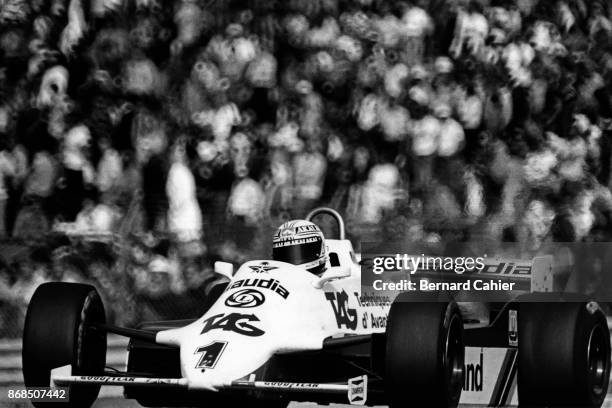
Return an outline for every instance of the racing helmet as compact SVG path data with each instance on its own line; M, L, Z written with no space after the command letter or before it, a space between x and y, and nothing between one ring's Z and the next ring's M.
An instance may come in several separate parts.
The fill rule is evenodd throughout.
M318 226L311 222L304 220L291 220L281 225L276 231L273 238L273 252L272 256L274 260L284 262L303 267L312 273L319 275L324 272L327 259L327 251L323 234Z

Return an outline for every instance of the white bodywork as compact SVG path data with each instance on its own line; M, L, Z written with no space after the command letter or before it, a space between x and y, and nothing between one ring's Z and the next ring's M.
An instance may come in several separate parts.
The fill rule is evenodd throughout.
M303 269L287 263L272 261L250 261L241 266L230 282L228 288L211 308L198 320L184 327L158 332L156 340L159 344L180 347L181 369L183 378L187 380L188 388L214 390L230 386L235 381L246 378L267 362L275 353L286 353L321 349L325 338L343 336L347 334L366 334L385 331L384 325L376 323L387 316L389 306L360 306L360 267L351 255L352 247L349 241L327 240L331 252L336 252L342 266L350 268L350 276L325 282L319 290L320 278ZM212 354L219 353L202 363L208 351L197 351L214 344ZM234 296L241 293L245 305L230 303ZM259 292L265 300L259 305L252 299Z

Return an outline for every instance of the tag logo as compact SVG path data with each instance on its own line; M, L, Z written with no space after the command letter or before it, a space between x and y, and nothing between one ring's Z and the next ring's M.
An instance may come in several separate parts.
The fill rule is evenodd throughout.
M356 329L357 325L357 313L356 309L348 308L348 295L343 289L342 292L325 292L326 299L330 302L335 316L338 328L345 327L352 330Z
M201 332L203 334L216 329L220 329L224 331L232 331L239 334L252 337L257 337L263 335L265 332L257 327L249 323L259 321L260 321L258 317L253 314L248 314L232 313L228 315L218 314L210 317L204 321L204 326Z

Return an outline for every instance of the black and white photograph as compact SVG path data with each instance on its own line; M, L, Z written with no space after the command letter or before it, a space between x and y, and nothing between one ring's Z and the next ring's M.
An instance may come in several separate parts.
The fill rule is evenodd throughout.
M254 407L261 408L433 407L612 408L611 368L612 290L612 0L0 0L0 408Z

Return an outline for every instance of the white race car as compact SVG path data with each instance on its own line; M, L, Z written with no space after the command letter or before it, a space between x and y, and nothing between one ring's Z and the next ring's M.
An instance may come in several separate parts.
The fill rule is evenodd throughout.
M106 324L103 304L94 286L71 283L45 283L38 288L29 305L23 336L23 370L26 387L68 387L71 401L57 406L89 408L97 398L101 386L124 386L124 397L135 399L143 406L211 406L248 401L249 406L285 406L291 401L335 402L359 405L424 406L449 407L461 403L493 405L552 406L600 406L606 394L610 372L610 338L605 316L596 304L583 297L546 293L527 293L504 304L491 307L491 315L481 322L465 322L457 304L450 296L428 293L402 292L396 298L361 292L361 266L350 241L345 239L343 220L336 211L322 207L310 213L307 220L324 213L337 218L340 239L327 239L330 266L320 277L291 264L269 260L248 261L233 273L229 264L216 264L216 270L232 277L217 293L218 297L200 318L194 320L145 322L137 328L124 328ZM130 337L126 373L105 367L107 332ZM538 257L519 275L528 287L546 291L550 263ZM55 406L47 402L33 402L36 407ZM566 300L562 303L538 302L542 300ZM501 273L497 278L504 279L509 275Z

